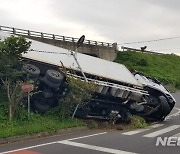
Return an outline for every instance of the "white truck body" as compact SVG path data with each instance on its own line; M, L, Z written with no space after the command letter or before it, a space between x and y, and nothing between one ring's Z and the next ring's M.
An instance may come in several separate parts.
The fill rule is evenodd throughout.
M122 82L140 87L142 86L135 78L131 73L124 65L112 62L98 58L79 53L77 51L76 56L78 61L84 73L86 73L113 80ZM33 42L32 43L30 49L31 50L32 48L32 51L27 51L27 53L23 54L22 53L22 57L35 60L46 63L58 66L62 66L61 61L65 67L71 69L75 70L79 70L79 69L72 55L71 56L71 52L66 49L65 49L51 45L33 40L29 39L26 40ZM8 35L5 33L0 31L0 35L2 39L6 37L11 35L10 34ZM38 52L38 51L42 51L43 52Z

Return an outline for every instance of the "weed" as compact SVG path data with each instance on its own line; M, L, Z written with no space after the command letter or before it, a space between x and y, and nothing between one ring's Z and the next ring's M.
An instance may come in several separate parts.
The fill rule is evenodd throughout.
M147 128L148 127L148 123L146 121L143 117L137 116L136 117L135 115L131 117L131 122L128 124L123 126L125 130L126 129L134 129L143 128Z

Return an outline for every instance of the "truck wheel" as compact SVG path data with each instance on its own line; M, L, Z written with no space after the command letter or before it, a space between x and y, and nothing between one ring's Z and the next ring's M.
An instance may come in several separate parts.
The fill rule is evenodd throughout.
M30 76L30 77L35 78L37 78L38 77L40 73L40 69L34 65L30 64L27 64L23 66L23 70L27 72Z
M87 108L82 108L78 109L75 115L75 117L82 118L87 118L88 112L89 114L89 109ZM72 111L72 113L73 113L73 112Z
M50 109L49 103L48 105L45 100L46 99L44 99L40 97L35 99L34 98L33 104L35 111L37 111L39 113L44 113Z
M131 121L131 117L132 117L131 113L127 110L124 110L124 113L122 115L122 121L127 124L129 124Z
M160 96L159 98L161 106L163 116L167 116L170 112L171 110L168 103L167 99L163 96Z
M51 81L50 81L45 77L44 76L43 80L45 84L51 88L58 88L60 86L61 82L60 80L59 83L55 83Z
M49 81L54 83L58 83L62 82L62 81L64 77L64 75L62 73L55 70L49 70L46 72L46 76L45 76L48 81L49 79Z
M129 124L131 122L131 118L132 116L130 112L126 109L122 107L119 111L117 115L116 116L115 118L114 116L114 122L112 123L119 124L117 123L122 123ZM110 120L111 122L111 119Z

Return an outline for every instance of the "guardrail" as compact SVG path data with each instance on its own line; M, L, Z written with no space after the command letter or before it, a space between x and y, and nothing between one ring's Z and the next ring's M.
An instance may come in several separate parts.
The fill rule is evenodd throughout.
M55 40L66 41L70 42L75 43L77 42L79 38L70 37L58 35L46 33L34 31L22 29L12 27L2 26L0 24L0 30L11 33L12 34L20 35L29 36L40 38L44 38L51 39ZM109 47L113 47L113 44L111 43L102 42L90 40L84 40L84 44L94 45L101 46Z

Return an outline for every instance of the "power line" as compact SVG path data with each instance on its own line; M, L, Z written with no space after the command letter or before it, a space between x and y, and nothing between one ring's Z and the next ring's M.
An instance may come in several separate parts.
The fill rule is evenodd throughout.
M59 54L71 55L71 53L65 53L55 52L42 50L29 49L28 51L38 52L42 53L46 53Z
M118 45L132 44L146 43L154 42L168 40L180 38L180 36L174 36L176 37L172 37L157 39L152 40L142 41L129 42L123 43L119 43Z
M73 55L70 53L64 53L56 52L41 50L30 49L26 51L31 51L35 52L44 53L57 54L63 54L69 56ZM176 50L180 50L180 48L176 48L172 49L168 48L170 49L153 49L148 52L157 53L159 52L156 51L169 51L167 50L171 51ZM165 54L167 53L158 53L160 54Z
M170 48L168 49L153 49L153 51L163 51L172 50L170 51L179 50L180 52L180 48Z

